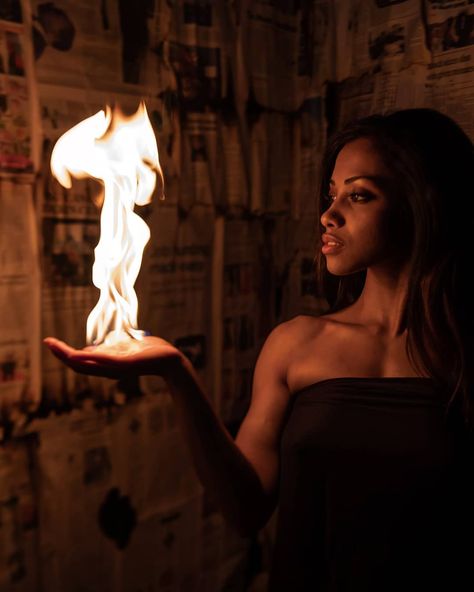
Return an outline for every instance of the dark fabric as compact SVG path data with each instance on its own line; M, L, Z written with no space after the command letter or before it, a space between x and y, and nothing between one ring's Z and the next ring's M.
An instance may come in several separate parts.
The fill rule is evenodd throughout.
M474 589L474 576L469 573L474 565L472 519L472 473L474 461L460 424L445 420L446 394L437 389L430 378L337 378L324 380L309 386L295 394L281 442L281 467L277 530L268 590L272 592L426 591L433 590L457 591Z

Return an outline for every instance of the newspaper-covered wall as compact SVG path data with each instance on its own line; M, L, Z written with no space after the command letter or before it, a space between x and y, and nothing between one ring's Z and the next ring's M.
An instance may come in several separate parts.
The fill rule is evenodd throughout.
M8 2L3 2L0 8L0 174L5 172L24 173L33 171L33 145L32 132L33 104L35 97L33 91L33 76L30 38L28 32L28 12L23 9L19 0L12 0Z
M181 213L176 206L169 206L164 202L157 202L151 204L146 220L150 227L152 236L150 248L145 251L141 274L137 283L137 292L140 304L139 318L144 329L173 343L188 356L207 388L210 395L212 395L211 373L212 369L211 351L212 347L210 302L211 298L212 251L214 227L214 212L212 208L198 205L185 214ZM160 387L160 381L148 377L142 381L152 390Z
M8 420L23 425L27 414L38 407L40 399L40 381L39 358L40 347L38 242L34 201L33 170L37 155L38 130L34 129L33 121L36 111L31 43L29 35L29 11L17 0L1 3L0 10L0 336L0 420L4 422Z
M213 2L209 0L163 0L127 2L116 0L3 0L0 4L0 400L4 436L19 436L25 428L38 435L38 446L9 439L0 457L0 533L5 544L0 553L0 588L63 590L224 590L264 589L271 537L264 531L260 563L249 565L250 542L232 534L196 479L174 417L173 406L160 379L120 384L73 374L45 351L40 370L40 339L52 334L78 346L85 345L85 321L99 294L90 282L94 247L98 240L97 184L91 180L78 181L67 191L50 176L49 159L54 142L67 129L108 105L117 104L131 113L144 98L157 139L167 198L141 210L152 231L137 284L140 326L177 344L192 360L225 424L234 434L250 402L253 367L264 338L275 324L298 314L319 315L325 304L314 297L314 239L319 229L314 200L326 135L354 117L406 107L430 106L450 115L474 138L473 91L474 8L470 0L342 0ZM25 413L37 409L42 392L41 418L28 425ZM113 522L119 514L128 525L123 532L114 531ZM41 571L34 550L40 546Z
M23 416L37 408L40 401L41 385L39 361L40 349L40 303L38 257L35 213L33 199L33 189L31 183L0 178L0 374L0 417L2 421L14 415L19 422L23 424Z
M53 592L68 590L108 590L112 592L131 592L142 589L172 591L196 589L202 562L200 545L201 489L195 477L188 452L177 428L173 407L169 397L141 397L125 408L99 413L93 407L36 423L41 441L37 459L41 499L40 514L39 558L41 562L41 588Z
M265 273L264 244L264 233L262 225L258 220L237 220L226 220L224 231L223 287L222 309L223 323L222 346L222 380L220 398L220 414L227 426L233 431L237 428L246 412L249 402L253 371L257 355L262 343L262 334L266 330L265 320L271 312L264 304L268 304L268 295L265 288L269 290L271 286Z
M333 123L337 126L352 118L372 113L411 107L433 107L452 117L473 137L472 98L474 26L474 15L472 3L467 0L446 1L440 0L404 0L395 2L388 0L378 0L374 3L340 0L336 4L338 16L335 32L337 75L337 114Z
M28 437L11 442L8 448L0 447L0 535L2 542L0 549L0 590L7 592L14 590L20 592L30 592L37 589L39 574L41 569L37 552L39 536L38 509L38 491L34 476L31 470L37 441L35 437Z
M453 117L473 139L474 137L474 112L473 105L474 83L474 8L471 2L467 0L454 2L425 1L426 40L431 56L426 77L426 97L427 105L437 109Z

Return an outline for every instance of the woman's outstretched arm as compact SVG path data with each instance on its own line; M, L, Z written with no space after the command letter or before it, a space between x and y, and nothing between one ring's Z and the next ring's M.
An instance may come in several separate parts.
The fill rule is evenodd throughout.
M149 374L160 375L165 379L176 406L178 421L188 445L196 472L202 484L217 504L226 520L243 536L262 528L273 512L276 502L278 471L278 437L288 398L280 360L282 353L281 324L270 334L260 354L255 371L251 406L234 441L214 410L190 361L170 343L155 337L148 337L133 345L134 349L121 351L114 348L90 348L75 350L59 340L49 338L44 341L56 356L77 372L116 378L126 375Z

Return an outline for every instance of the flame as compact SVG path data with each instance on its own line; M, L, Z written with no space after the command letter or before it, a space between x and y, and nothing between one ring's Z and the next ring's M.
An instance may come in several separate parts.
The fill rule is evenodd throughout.
M144 332L137 329L138 302L134 285L140 269L144 248L150 237L150 231L146 223L133 210L135 204L142 205L149 203L158 177L162 189L163 177L159 162L157 143L145 106L142 102L134 115L126 116L118 109L101 111L79 123L61 136L54 147L51 158L51 169L53 174L64 187L71 188L71 177L80 178L92 177L101 181L104 187L104 193L100 221L100 239L95 249L95 260L92 272L93 283L100 291L99 300L87 319L87 343L111 345L134 339L142 340Z

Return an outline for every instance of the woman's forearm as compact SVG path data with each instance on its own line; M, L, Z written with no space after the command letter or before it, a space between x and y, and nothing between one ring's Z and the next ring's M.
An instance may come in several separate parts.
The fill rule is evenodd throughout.
M245 535L257 530L263 526L271 513L269 509L270 502L264 491L256 471L237 446L227 430L214 411L210 402L201 385L194 369L188 359L183 356L165 379L175 404L179 421L189 448L198 477L209 494L213 497L224 517L240 534Z

